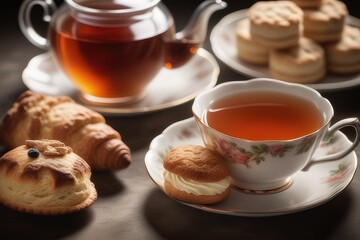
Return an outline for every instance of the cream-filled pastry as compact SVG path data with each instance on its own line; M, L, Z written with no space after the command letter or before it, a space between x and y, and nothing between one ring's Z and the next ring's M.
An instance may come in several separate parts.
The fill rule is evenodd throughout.
M224 159L217 153L211 150L201 146L191 145L187 145L173 149L164 157L164 188L167 194L179 200L186 202L198 204L210 204L222 201L229 195L231 186L230 182L229 171Z
M230 183L228 178L225 178L216 182L202 182L191 180L192 179L187 180L181 176L177 175L165 170L164 173L164 179L169 182L175 187L180 190L185 192L190 193L197 195L214 195L223 193L225 189L229 187Z

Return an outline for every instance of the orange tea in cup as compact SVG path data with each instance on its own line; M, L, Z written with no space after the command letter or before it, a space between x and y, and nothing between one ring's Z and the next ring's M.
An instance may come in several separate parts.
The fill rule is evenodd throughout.
M285 140L294 139L314 132L320 128L324 123L324 118L321 113L314 104L307 100L296 96L283 93L277 93L269 91L260 91L258 92L247 92L232 94L216 100L210 105L205 117L208 125L218 131L233 137L249 140L257 141L270 140Z

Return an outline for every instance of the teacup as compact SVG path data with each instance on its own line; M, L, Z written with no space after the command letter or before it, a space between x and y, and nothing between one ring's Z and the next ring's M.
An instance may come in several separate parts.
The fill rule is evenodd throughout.
M192 108L193 114L202 136L205 146L218 152L225 158L228 164L233 185L245 191L261 193L269 193L283 190L291 185L293 175L300 171L306 171L316 164L339 160L354 150L360 140L360 124L358 118L349 118L341 120L331 126L329 125L334 113L331 103L320 95L317 91L304 85L284 82L272 79L259 78L246 81L237 81L223 83L198 95L195 99ZM321 142L329 141L334 134L342 128L349 126L355 128L356 136L353 142L347 149L335 154L331 154L317 158L312 157L315 151ZM288 115L281 117L277 116L284 110ZM258 132L266 123L267 127ZM304 123L299 122L303 117ZM305 129L303 125L310 125ZM290 128L287 132L282 130Z

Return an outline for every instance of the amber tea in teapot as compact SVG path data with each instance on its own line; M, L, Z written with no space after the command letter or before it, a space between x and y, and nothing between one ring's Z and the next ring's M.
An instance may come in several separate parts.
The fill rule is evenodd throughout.
M115 98L128 95L135 96L142 92L144 88L155 76L164 65L167 67L180 66L189 59L192 54L196 53L196 48L201 44L198 42L183 44L165 43L166 36L171 29L162 28L163 31L153 32L153 29L146 28L132 29L127 25L111 27L105 26L94 26L77 21L70 13L62 17L62 24L52 24L50 32L50 37L52 44L52 49L57 56L59 62L70 77L79 85L83 87L85 91L91 95L106 98ZM92 0L81 3L85 6L103 9L131 9L131 6L125 5L119 5L114 3L108 4L101 1L90 1ZM167 51L171 51L175 54L164 62L164 57ZM176 46L178 46L178 50L172 51Z
M117 1L109 0L98 1L92 0L65 0L65 5L55 10L54 5L42 5L51 18L49 30L49 39L42 39L29 33L26 20L20 24L25 35L35 44L41 47L50 49L59 66L76 85L86 100L96 103L127 103L141 99L146 93L146 88L162 68L174 68L182 66L193 56L201 45L205 38L207 21L210 14L216 10L224 7L221 1L209 0L200 5L188 26L182 31L175 34L175 26L174 21L167 8L158 0L139 0L129 1L121 0ZM25 16L31 6L24 3L23 10ZM56 12L51 16L50 9Z

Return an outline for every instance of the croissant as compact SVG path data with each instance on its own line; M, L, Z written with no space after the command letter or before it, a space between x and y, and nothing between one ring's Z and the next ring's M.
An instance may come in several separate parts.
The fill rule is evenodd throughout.
M12 148L22 145L29 139L55 139L60 141L71 147L76 154L85 159L92 169L102 170L111 169L123 169L129 166L131 162L131 153L129 147L121 140L121 135L106 123L104 117L100 114L74 102L71 98L64 96L56 97L39 95L30 91L26 91L20 95L18 99L8 111L3 119L0 130L2 141L7 147Z

